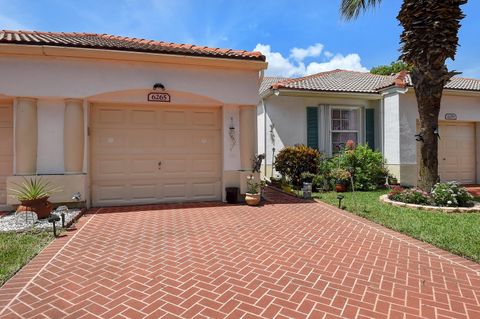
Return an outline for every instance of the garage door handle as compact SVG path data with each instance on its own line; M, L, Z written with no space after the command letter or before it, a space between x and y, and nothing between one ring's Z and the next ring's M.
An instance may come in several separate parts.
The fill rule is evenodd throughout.
M162 163L160 160L158 163L158 168L160 171L162 164Z

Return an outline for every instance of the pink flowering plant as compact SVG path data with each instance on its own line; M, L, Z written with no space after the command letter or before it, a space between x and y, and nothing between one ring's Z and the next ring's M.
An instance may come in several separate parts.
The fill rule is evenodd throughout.
M457 182L450 182L446 183L437 183L433 188L431 193L428 193L416 188L406 189L399 187L394 187L388 195L389 199L401 202L414 204L447 207L468 207L472 205L473 196L464 188L460 186Z
M421 190L417 188L406 189L394 188L388 197L392 200L407 203L425 205L432 205L432 199L428 193Z

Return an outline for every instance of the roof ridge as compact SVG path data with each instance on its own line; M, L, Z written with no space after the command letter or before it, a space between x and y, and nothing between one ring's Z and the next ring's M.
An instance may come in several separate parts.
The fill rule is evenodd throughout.
M344 70L338 69L333 69L335 70L331 70L317 73L297 78L290 78L286 80L275 83L270 86L274 89L278 89L288 84L301 81L315 77L320 77L326 75L343 71Z
M30 30L26 31L18 30L0 30L0 39L3 43L18 44L43 45L64 45L74 47L88 47L102 49L120 50L164 52L168 51L172 54L189 55L197 55L235 59L245 59L266 61L266 57L259 51L240 50L228 48L212 47L191 44L167 42L127 36L122 36L103 33L71 32L36 31ZM95 37L94 41L90 41L89 37ZM107 40L120 42L108 42Z

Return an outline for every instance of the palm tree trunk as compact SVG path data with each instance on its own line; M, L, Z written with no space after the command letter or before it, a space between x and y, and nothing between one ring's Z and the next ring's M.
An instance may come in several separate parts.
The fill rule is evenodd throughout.
M434 185L439 182L438 167L438 137L435 133L436 128L438 131L438 120L444 83L444 79L448 73L446 69L422 71L414 68L411 74L417 100L420 120L420 134L424 140L419 141L420 145L421 158L419 171L420 175L419 187L425 191L430 192Z

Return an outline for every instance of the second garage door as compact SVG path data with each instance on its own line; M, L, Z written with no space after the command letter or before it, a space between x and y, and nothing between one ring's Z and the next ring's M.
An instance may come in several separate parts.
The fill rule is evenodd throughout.
M457 181L464 184L468 184L475 183L476 177L476 164L475 131L475 127L474 123L448 123L444 122L440 124L439 157L439 174L442 181Z
M155 106L93 105L91 120L91 139L92 205L97 206L140 204L167 202L196 201L212 201L221 199L221 183L222 161L220 108L177 106L173 107Z
M12 175L13 171L13 116L12 107L9 105L4 105L0 103L0 205L6 204L7 198L6 181L6 177Z

